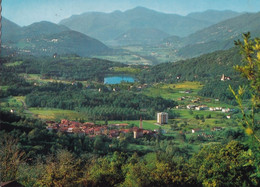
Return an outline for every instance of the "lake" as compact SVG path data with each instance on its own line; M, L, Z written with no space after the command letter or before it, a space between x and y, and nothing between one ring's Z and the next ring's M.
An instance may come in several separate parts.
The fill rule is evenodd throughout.
M135 81L134 77L133 77L129 75L118 75L116 76L108 76L104 78L104 84L119 84L124 81L125 82L129 82L133 83Z

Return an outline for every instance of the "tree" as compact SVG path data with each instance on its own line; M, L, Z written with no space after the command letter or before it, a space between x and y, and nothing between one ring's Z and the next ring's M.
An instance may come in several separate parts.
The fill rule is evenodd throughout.
M235 66L235 69L240 72L242 76L246 78L249 82L249 89L251 93L251 103L250 101L251 109L250 114L247 113L244 105L243 104L243 96L247 87L240 86L237 93L233 90L231 86L229 86L231 91L235 97L236 100L239 106L243 116L243 123L242 125L246 133L253 139L253 143L250 144L250 150L254 153L255 159L254 165L255 165L257 169L254 175L260 178L260 146L259 127L259 121L255 120L257 119L255 115L259 113L260 99L260 39L256 38L252 40L249 32L243 35L243 43L239 40L234 42L236 46L237 44L240 48L240 53L242 54L243 60L245 64L241 66Z
M8 181L13 180L17 178L17 173L19 165L23 163L25 160L25 154L24 152L19 150L18 145L18 140L11 137L6 134L4 136L0 138L0 176L2 181Z
M44 172L41 178L37 181L37 185L42 186L77 186L82 182L82 178L83 174L81 169L80 166L80 161L75 159L73 155L68 151L64 150L59 150L56 156L57 157L50 156L47 158L47 162L44 169Z
M239 65L235 66L235 69L240 72L242 76L248 79L249 83L249 88L251 92L251 113L249 116L246 112L242 102L242 96L244 95L246 87L240 86L237 94L229 85L231 91L235 97L238 104L243 115L243 126L247 134L251 136L260 144L260 138L258 137L256 132L259 126L255 120L255 115L258 111L259 113L260 99L260 44L260 39L258 38L251 40L250 37L250 33L245 33L247 34L243 34L243 42L239 41L235 41L235 45L240 46L240 50L243 57L244 65L240 66Z
M256 169L253 165L253 159L252 152L248 148L248 147L236 141L232 141L226 145L222 145L218 144L204 147L200 152L193 156L190 162L191 168L194 169L191 173L197 173L197 180L206 186L241 186L245 183L247 187L248 186L258 185L258 179L253 174Z
M121 182L123 182L124 178L123 173L121 168L122 166L125 162L125 157L124 155L117 152L114 152L114 153L111 158L107 156L108 157L101 157L97 159L93 159L91 163L90 164L86 166L87 170L85 174L84 183L87 186L114 186Z

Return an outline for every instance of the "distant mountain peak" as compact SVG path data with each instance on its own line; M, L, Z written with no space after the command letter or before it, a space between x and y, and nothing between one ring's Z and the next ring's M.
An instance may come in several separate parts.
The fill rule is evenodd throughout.
M157 11L144 7L140 6L138 6L132 9L126 10L125 13L156 13Z
M194 19L174 14L169 14L149 9L144 7L139 6L132 9L123 12L117 11L110 13L93 13L87 12L77 16L73 16L69 18L62 20L59 24L65 25L73 30L78 31L100 40L108 43L124 33L131 29L140 28L151 28L160 30L171 35L186 36L210 25L208 22Z

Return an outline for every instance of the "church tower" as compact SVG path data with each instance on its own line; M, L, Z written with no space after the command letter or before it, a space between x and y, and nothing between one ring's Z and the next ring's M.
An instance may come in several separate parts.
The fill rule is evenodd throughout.
M143 127L142 124L143 126L142 121L142 117L140 117L140 121L139 128L142 129L143 129Z

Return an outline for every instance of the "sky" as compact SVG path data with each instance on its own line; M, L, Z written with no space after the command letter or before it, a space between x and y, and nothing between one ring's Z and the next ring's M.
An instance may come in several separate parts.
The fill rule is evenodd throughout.
M209 9L222 10L231 10L239 12L260 12L260 0L2 0L2 16L12 21L21 26L25 26L31 24L35 22L44 21L48 21L52 22L57 23L63 19L67 18L73 15L77 15L86 12L112 12L116 10L124 11L130 9L140 6L166 13L172 13L182 15L186 15L192 12L201 12Z

